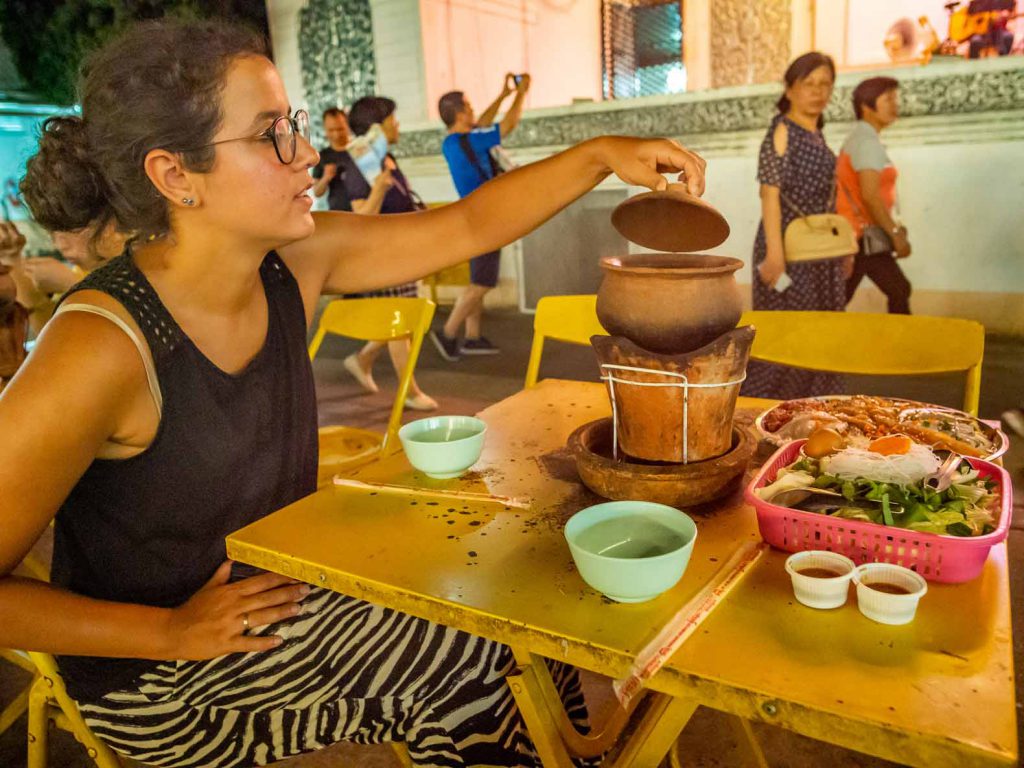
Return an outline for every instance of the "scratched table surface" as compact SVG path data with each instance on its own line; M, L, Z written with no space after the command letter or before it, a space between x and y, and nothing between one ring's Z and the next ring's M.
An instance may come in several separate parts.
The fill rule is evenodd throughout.
M678 585L653 601L635 605L615 604L586 586L577 573L561 531L567 518L582 507L601 501L579 483L565 439L579 425L610 414L606 391L595 383L546 380L481 412L489 427L484 452L473 471L456 480L434 481L412 469L401 452L350 473L352 479L413 489L406 492L328 487L233 534L228 540L229 557L584 667L611 677L624 677L636 655L688 600L708 584L742 544L759 539L754 511L737 494L693 513L699 534L690 565ZM1017 748L1006 545L994 546L980 578L963 585L931 584L913 623L899 628L877 624L860 615L853 592L844 608L819 612L796 603L784 567L785 553L770 550L661 670L648 687L750 719L770 722L812 737L907 764L926 766L1017 765ZM746 415L771 403L740 399ZM487 493L506 502L445 495Z

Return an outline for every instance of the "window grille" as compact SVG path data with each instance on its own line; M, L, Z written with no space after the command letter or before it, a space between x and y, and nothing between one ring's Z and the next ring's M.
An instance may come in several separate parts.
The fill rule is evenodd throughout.
M603 94L606 99L624 98L680 92L686 90L686 76L683 55L682 0L602 0L603 73Z

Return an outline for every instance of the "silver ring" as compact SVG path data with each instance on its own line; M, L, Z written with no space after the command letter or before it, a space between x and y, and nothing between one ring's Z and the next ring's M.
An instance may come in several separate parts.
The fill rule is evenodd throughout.
M250 624L248 611L242 615L243 629L243 634L247 634L250 629Z

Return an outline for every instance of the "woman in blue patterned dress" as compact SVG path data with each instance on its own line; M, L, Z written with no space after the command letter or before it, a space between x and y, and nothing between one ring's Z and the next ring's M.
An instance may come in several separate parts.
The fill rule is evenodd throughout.
M785 92L778 102L779 113L774 117L761 146L758 170L762 208L762 221L755 240L753 256L753 309L760 310L844 311L845 303L845 282L853 259L834 259L812 262L786 263L782 237L787 226L802 213L810 214L835 211L835 157L822 135L823 115L831 96L835 78L834 64L829 56L813 51L796 59L785 72ZM835 375L755 362L750 363L743 391L745 395L787 399L839 392L842 386L842 379ZM785 274L791 282L787 288L783 284Z

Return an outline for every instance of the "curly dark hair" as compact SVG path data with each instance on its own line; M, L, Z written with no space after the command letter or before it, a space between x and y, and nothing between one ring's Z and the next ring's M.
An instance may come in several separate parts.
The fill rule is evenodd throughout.
M82 115L51 118L44 123L38 152L30 160L20 188L36 220L50 230L77 230L94 222L99 233L112 218L120 231L142 237L167 233L170 224L168 206L145 173L143 162L150 151L160 148L180 153L185 167L194 172L208 172L213 164L215 148L192 149L210 143L222 120L221 95L227 70L234 59L241 56L266 56L266 42L248 29L216 21L162 20L137 24L93 54L83 65L80 88Z

